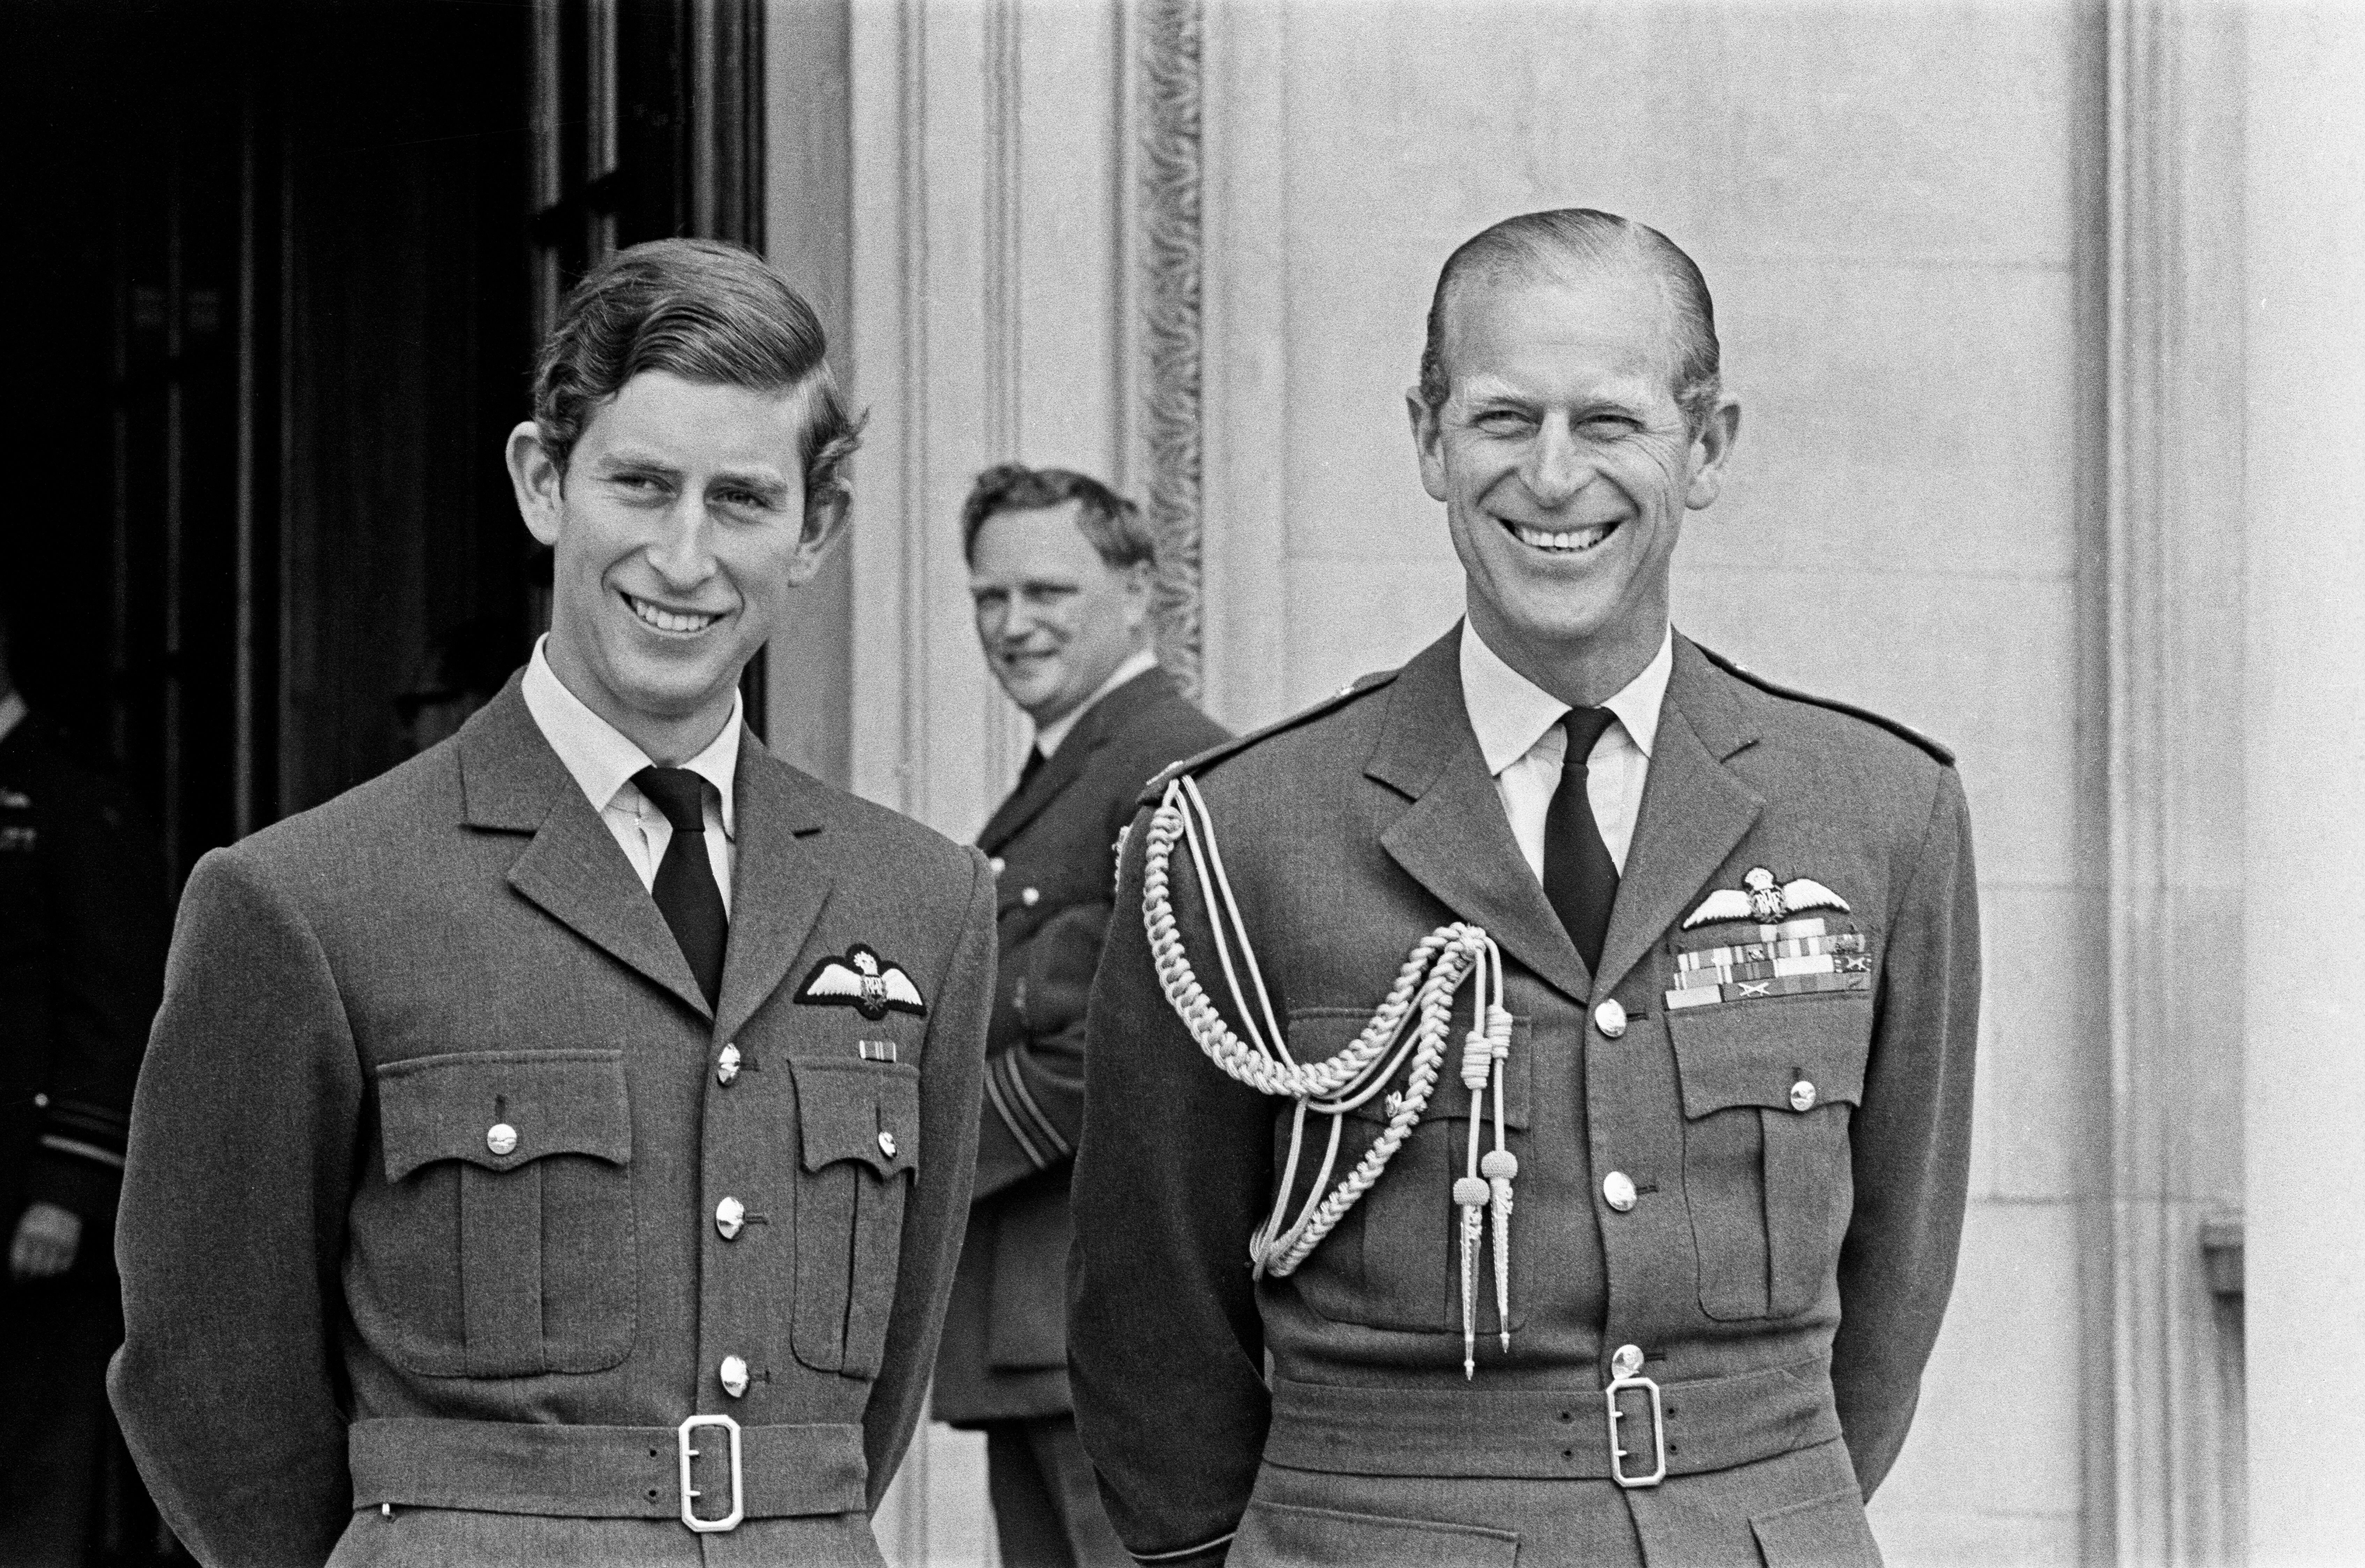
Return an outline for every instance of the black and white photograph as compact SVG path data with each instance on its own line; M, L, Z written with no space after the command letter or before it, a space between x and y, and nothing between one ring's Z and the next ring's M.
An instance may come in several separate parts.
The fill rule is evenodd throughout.
M2345 1568L2365 1540L2365 4L2358 0L0 0L12 488L0 550L0 1568Z

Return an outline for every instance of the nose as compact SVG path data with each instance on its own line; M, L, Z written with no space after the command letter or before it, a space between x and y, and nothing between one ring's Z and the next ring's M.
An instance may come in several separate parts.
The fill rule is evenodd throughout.
M1563 506L1582 492L1596 472L1590 457L1564 417L1556 415L1544 420L1530 446L1523 470L1522 479L1538 502L1548 509Z
M658 537L646 547L647 559L666 587L683 593L694 590L713 576L717 566L712 543L714 524L702 498L693 495L683 497L664 517Z

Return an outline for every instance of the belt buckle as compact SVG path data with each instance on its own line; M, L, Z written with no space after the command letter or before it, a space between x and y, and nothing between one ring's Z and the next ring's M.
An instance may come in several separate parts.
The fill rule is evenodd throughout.
M1604 1391L1612 1478L1620 1487L1631 1490L1653 1488L1660 1484L1666 1475L1666 1444L1660 1387L1654 1381L1637 1372L1616 1376ZM1631 1453L1620 1443L1620 1424L1625 1415L1618 1407L1618 1393L1628 1388L1644 1389L1648 1392L1655 1463L1647 1474L1630 1474L1624 1465Z
M682 1523L694 1533L731 1532L744 1518L744 1495L741 1429L738 1423L726 1414L693 1415L680 1424L677 1430ZM694 1506L701 1495L692 1487L691 1462L701 1451L690 1445L694 1429L712 1427L726 1428L729 1435L731 1504L727 1516L712 1519L699 1518Z

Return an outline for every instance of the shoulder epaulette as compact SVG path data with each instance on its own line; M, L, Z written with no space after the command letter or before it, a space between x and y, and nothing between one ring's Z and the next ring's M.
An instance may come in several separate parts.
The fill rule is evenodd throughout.
M1758 689L1782 698L1844 713L1863 720L1919 747L1944 766L1953 767L1957 756L1944 744L1892 718L1844 701L1788 687L1748 669L1730 658L1695 643L1700 654L1718 668Z
M1156 806L1169 785L1179 776L1202 773L1208 767L1275 735L1293 730L1392 682L1399 672L1392 669L1363 675L1331 696L1273 722L1171 764L1149 782L1139 797L1139 806Z

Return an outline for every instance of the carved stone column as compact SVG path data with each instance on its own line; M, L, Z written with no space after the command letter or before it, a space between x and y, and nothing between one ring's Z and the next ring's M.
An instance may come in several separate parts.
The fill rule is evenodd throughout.
M1202 0L1139 0L1140 154L1141 427L1146 456L1146 509L1161 553L1159 592L1161 659L1194 696L1198 692L1201 659L1202 428Z
M2105 844L2110 1137L2103 1318L2110 1398L2088 1480L2089 1559L2134 1565L2221 1563L2241 1560L2240 1317L2219 1310L2202 1244L2240 1214L2241 1022L2203 1005L2215 972L2236 991L2242 946L2242 554L2227 542L2242 504L2240 11L2181 0L2112 0L2102 18L2106 81L2099 310L2102 353L2099 542L2089 600L2101 627L2102 815Z

